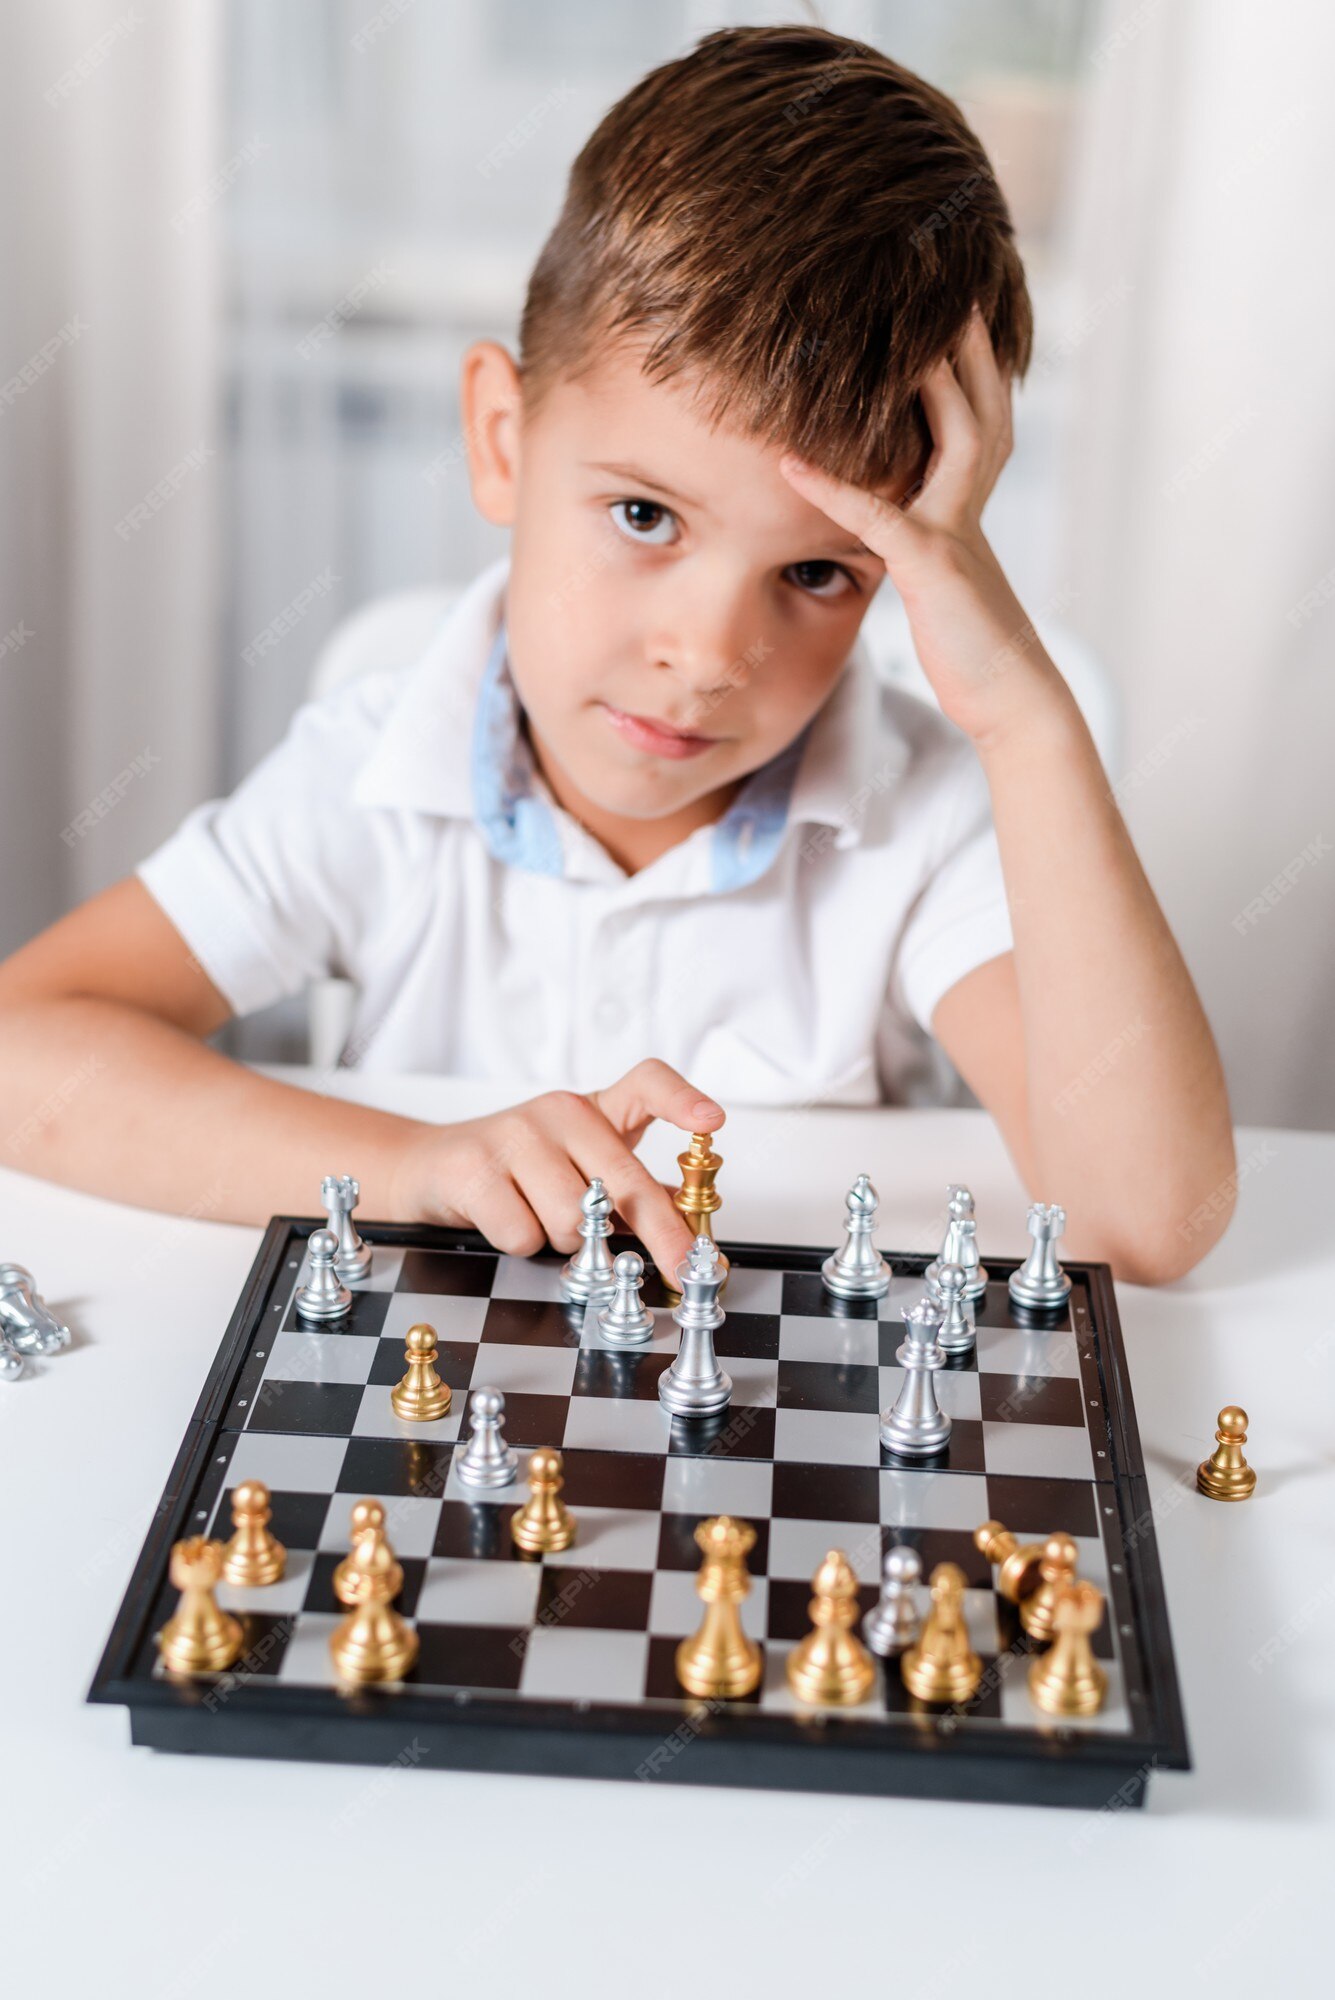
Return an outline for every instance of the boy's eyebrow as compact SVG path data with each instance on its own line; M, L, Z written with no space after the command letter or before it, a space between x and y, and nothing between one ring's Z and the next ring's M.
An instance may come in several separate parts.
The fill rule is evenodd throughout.
M634 465L615 462L587 461L588 468L609 473L646 486L651 486L684 505L697 506L702 504L678 492L660 480ZM875 553L863 541L855 540L828 545L831 556L862 557L875 559Z

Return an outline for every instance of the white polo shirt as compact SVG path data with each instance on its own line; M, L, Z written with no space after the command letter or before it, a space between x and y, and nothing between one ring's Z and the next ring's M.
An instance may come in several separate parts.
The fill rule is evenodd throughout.
M860 639L827 700L793 745L749 778L723 820L698 830L632 876L555 800L531 759L505 654L505 557L476 577L417 660L369 675L299 709L282 741L229 797L199 806L137 872L239 1016L332 974L352 980L358 999L344 1061L368 1069L437 1072L586 1090L609 1083L646 1055L663 1059L723 1104L918 1102L940 1086L928 1030L937 1000L971 968L1011 949L1012 938L985 781L971 744L931 706L882 683Z

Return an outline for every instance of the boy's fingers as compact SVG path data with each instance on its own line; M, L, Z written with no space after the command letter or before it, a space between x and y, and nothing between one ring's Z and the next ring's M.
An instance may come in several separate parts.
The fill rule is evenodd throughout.
M680 1212L674 1206L670 1192L652 1176L642 1162L604 1125L601 1134L594 1134L587 1150L571 1150L585 1178L600 1175L628 1229L645 1247L660 1272L670 1281L677 1264L690 1252L692 1236Z
M779 457L779 470L794 488L838 525L859 537L865 544L889 564L899 541L915 532L909 514L891 500L833 476L788 452Z
M634 1147L653 1118L661 1118L687 1133L714 1130L727 1116L721 1107L663 1061L651 1058L641 1061L612 1085L586 1093L587 1101Z
M983 442L977 419L965 391L948 363L943 362L926 376L920 392L937 447L934 462L913 510L921 517L929 514L933 520L956 517L969 510L983 453Z

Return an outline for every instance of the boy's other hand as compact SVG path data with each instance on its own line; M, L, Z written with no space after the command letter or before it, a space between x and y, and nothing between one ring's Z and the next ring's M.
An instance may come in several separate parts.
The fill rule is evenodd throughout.
M650 1174L634 1151L651 1121L661 1117L687 1134L718 1129L726 1113L663 1061L646 1058L607 1088L589 1092L551 1091L500 1112L454 1124L421 1126L399 1165L394 1192L396 1219L462 1224L476 1228L501 1252L532 1256L546 1244L567 1255L578 1249L581 1199L592 1176L601 1177L623 1224L639 1239L666 1280L671 1281L676 1265L689 1253L692 1237L667 1188Z
M1012 384L997 362L984 320L976 307L955 367L944 357L931 369L920 390L935 445L919 487L897 501L838 479L786 452L779 469L797 491L881 558L906 607L918 656L945 713L978 742L1027 715L1036 692L1062 685L981 529L981 512L1012 449Z

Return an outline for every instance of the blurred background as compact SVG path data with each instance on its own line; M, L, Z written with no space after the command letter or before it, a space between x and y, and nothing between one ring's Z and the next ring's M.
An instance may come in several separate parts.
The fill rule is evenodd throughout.
M808 19L874 43L955 95L988 145L1015 214L1037 312L1037 357L1019 401L1017 446L986 523L1030 613L1095 658L1117 704L1108 773L1221 1038L1237 1116L1247 1123L1335 1127L1331 992L1335 984L1335 371L1332 366L1335 13L1301 0L831 0L781 9L653 0L9 0L0 39L0 953L133 867L201 799L228 788L279 738L338 623L381 592L464 582L504 544L470 506L456 394L461 352L483 334L513 344L527 273L559 207L567 165L605 108L641 73L719 25ZM232 1046L254 1056L301 1056L302 1017L290 1009L236 1028Z

